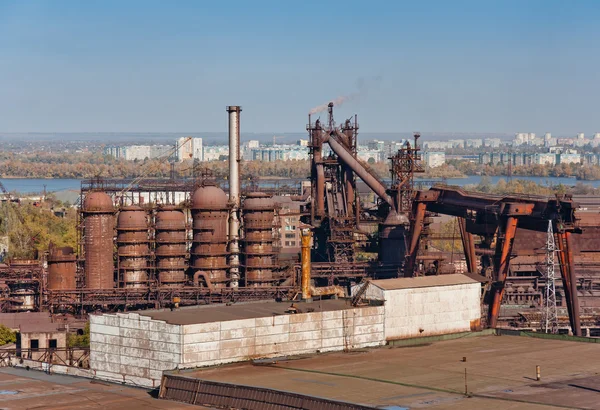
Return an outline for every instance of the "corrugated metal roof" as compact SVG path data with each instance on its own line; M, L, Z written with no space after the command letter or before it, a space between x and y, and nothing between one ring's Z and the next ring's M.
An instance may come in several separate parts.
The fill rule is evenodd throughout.
M427 276L419 277L376 280L371 281L371 284L385 290L392 290L418 288L429 287L448 286L466 284L479 283L479 282L463 274L447 274L449 275Z

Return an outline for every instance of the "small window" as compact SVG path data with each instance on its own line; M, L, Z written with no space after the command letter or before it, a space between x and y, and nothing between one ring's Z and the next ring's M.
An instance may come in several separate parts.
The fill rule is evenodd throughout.
M38 351L39 347L39 340L37 339L31 339L30 342L30 349L33 351Z
M49 346L47 346L51 349L56 349L57 347L57 339L49 339Z
M291 239L295 238L295 234L293 233L286 233L285 236L287 238L293 238Z

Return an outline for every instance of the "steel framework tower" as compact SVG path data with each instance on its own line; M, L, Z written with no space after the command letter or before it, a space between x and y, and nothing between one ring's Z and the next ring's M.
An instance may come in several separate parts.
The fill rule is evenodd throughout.
M555 253L557 252L555 244L552 221L549 221L547 233L545 277L546 281L544 308L542 315L542 322L543 330L547 333L558 333L558 319L555 284Z

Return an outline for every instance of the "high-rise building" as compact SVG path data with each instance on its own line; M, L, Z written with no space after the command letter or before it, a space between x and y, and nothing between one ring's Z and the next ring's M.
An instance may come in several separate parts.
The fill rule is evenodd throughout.
M179 161L182 161L192 159L204 160L203 149L203 142L202 138L182 137L177 140L177 157Z

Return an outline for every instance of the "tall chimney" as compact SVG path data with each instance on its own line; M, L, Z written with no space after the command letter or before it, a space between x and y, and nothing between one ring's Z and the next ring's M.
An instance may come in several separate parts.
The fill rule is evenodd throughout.
M240 178L239 173L240 151L240 114L242 110L240 106L228 106L227 110L229 117L229 201L231 204L229 223L229 257L230 287L236 288L239 286L240 272L240 260L239 256L240 252L239 244L240 232L240 223L239 215L241 202L240 199Z

